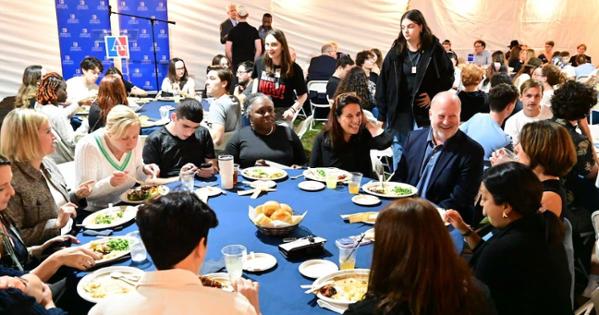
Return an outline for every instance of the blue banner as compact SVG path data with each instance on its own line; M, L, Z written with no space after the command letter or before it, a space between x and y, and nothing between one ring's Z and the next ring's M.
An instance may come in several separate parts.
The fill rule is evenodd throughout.
M79 65L80 61L87 56L93 56L103 61L105 69L113 65L112 60L107 58L104 41L104 36L111 35L128 35L130 59L122 59L122 70L124 77L135 85L146 90L158 90L163 79L168 71L168 64L170 59L168 33L168 24L161 22L155 22L154 29L158 67L158 88L155 83L154 60L152 49L152 30L150 21L134 17L118 16L120 34L112 34L109 16L109 0L56 0L56 6L63 76L67 79L80 74ZM112 11L138 16L168 20L167 0L118 0L118 7L112 7Z
M79 67L81 60L88 56L93 56L103 61L105 68L112 66L113 62L106 57L104 42L104 35L110 35L110 23L108 15L108 0L102 1L76 0L56 0L56 8L61 56L62 66L62 74L65 80L81 74Z
M120 35L127 35L129 40L129 48L130 58L127 60L123 60L123 75L128 76L131 82L145 90L159 90L163 79L167 74L170 57L169 50L168 25L163 22L155 22L154 27L154 35L156 43L156 56L158 64L158 87L155 86L154 56L152 50L152 29L150 21L133 17L123 16L119 16ZM118 12L133 15L151 18L152 17L163 20L168 20L166 0L127 0L118 2Z

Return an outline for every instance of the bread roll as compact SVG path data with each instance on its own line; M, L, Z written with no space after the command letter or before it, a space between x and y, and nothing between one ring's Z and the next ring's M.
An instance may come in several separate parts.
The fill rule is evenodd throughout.
M288 223L291 223L291 215L288 211L281 209L275 211L270 217L271 220L277 220Z
M282 203L280 205L280 209L286 211L291 215L293 215L293 213L292 209L288 204Z
M255 214L258 215L264 213L264 210L262 205L258 206L255 209Z
M280 204L278 202L274 201L267 201L262 205L263 211L262 211L266 216L270 217L274 212L280 208Z
M265 226L267 227L272 225L272 220L261 213L262 214L257 215L254 220L255 224L261 226Z

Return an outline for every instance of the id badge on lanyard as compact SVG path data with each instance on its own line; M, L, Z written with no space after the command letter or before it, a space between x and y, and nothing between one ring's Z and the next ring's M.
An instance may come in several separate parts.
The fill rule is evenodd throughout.
M275 72L275 87L278 91L280 85L281 71L280 69L276 69Z
M417 68L416 66L412 66L411 69L411 74L416 74L417 72Z

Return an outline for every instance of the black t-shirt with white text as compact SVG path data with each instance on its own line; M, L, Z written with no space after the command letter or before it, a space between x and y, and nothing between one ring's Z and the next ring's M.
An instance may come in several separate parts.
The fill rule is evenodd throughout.
M299 96L307 93L307 89L302 70L300 66L293 62L293 75L287 78L283 72L282 74L280 66L274 66L274 71L270 75L265 69L263 57L256 62L252 76L254 78L258 78L258 92L271 96L275 107L290 107L295 102L296 96L293 91Z

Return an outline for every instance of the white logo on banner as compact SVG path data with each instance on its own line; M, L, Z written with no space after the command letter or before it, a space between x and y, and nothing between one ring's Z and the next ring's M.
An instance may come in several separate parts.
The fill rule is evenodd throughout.
M67 38L71 37L71 34L69 33L67 28L61 28L61 30L59 34L59 37L63 38Z
M156 10L157 11L166 11L166 7L165 7L163 2L158 2L158 4Z
M106 10L107 8L106 1L102 0L102 2L101 0L96 8L98 10Z
M100 46L100 45L102 41L96 40L95 42L94 40L94 45L91 49L92 51L97 52L102 52L104 51L103 47Z
M81 33L79 35L80 38L90 38L91 36L91 34L89 33L87 28L82 28Z
M63 60L63 64L66 65L73 65L74 63L70 56L71 55L65 55Z
M78 10L87 10L88 8L88 7L85 2L85 0L80 0L79 3L79 5L77 7Z
M130 17L130 19L128 23L128 24L132 25L136 25L140 23L139 22L136 18L137 17Z
M98 15L92 14L92 16L89 22L91 24L100 24L100 21L97 16Z
M79 46L78 42L74 41L73 43L72 41L72 47L71 45L70 51L79 51L83 50Z
M68 9L68 5L66 4L65 4L64 0L59 0L57 4L57 9Z
M133 73L132 76L138 78L143 76L140 69L139 68L135 68Z
M147 64L151 63L151 62L148 55L144 55L143 58L142 62L143 64Z
M144 2L145 1L140 1L138 6L137 9L139 11L147 11L148 9Z
M69 14L69 17L67 21L68 24L77 24L79 23L79 19L77 18L75 14Z

